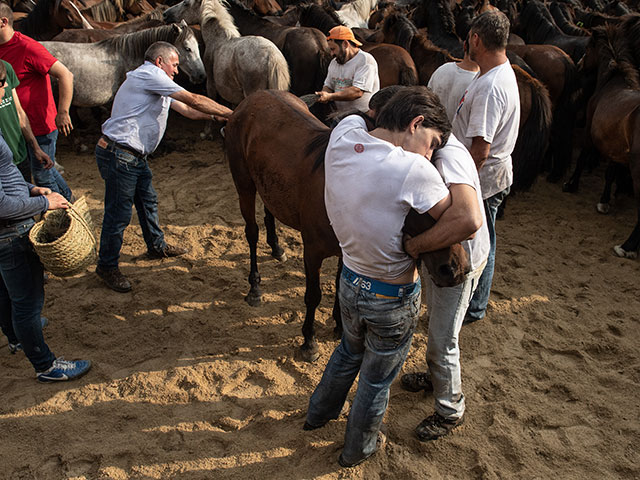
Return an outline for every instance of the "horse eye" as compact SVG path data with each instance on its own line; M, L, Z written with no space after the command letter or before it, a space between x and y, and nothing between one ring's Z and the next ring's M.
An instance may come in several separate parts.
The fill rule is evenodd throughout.
M191 48L187 47L185 47L185 51L187 52L191 52L192 51Z

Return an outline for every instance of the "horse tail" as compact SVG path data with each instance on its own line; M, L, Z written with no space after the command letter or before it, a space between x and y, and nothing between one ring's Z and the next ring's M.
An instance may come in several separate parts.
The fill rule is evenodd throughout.
M551 128L552 110L548 90L542 83L528 75L518 67L513 66L520 88L523 84L528 87L531 98L531 110L527 119L520 127L517 141L512 155L513 165L513 187L515 191L527 190L532 186L541 170L544 154L546 150Z
M407 86L418 85L419 81L418 80L418 75L415 66L404 64L400 66L399 79L399 85L405 85Z
M288 64L285 58L281 52L277 50L278 55L271 56L273 61L269 61L269 67L267 89L271 89L288 91L290 87L290 74Z
M312 169L312 173L324 165L325 154L332 130L330 129L318 133L309 143L305 148L305 156L309 157L315 154L315 160Z

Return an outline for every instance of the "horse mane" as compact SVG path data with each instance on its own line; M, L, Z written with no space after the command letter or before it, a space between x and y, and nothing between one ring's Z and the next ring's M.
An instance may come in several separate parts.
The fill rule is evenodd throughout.
M225 0L228 5L231 6L235 7L241 10L246 14L256 18L262 18L262 16L257 14L253 9L248 7L246 4L239 0ZM255 0L253 0L254 5L255 4Z
M554 22L552 17L545 5L537 0L529 0L520 15L519 24L525 33L527 43L544 43L548 38L563 33Z
M125 12L123 8L121 0L102 0L102 1L84 10L84 13L89 15L94 20L100 22L115 22L120 21L125 18Z
M625 36L630 45L629 47L634 59L635 66L640 69L640 14L634 13L622 17L620 27L625 32Z
M354 9L358 16L365 19L369 17L372 8L377 2L377 0L355 0L342 7L343 8L349 6Z
M598 51L598 55L600 68L598 78L599 84L604 84L617 73L621 75L628 87L636 90L640 90L640 73L635 63L635 59L626 35L625 29L615 25L608 24L601 27L597 27L593 29L593 35L595 39Z
M421 4L414 12L412 18L417 28L426 27L427 31L432 42L442 48L449 50L452 54L461 58L463 55L462 43L456 32L455 19L452 12L449 0L422 0Z
M239 31L232 17L225 7L227 3L226 0L202 0L200 24L202 28L206 23L215 21L228 38L233 38L240 37Z
M49 10L52 4L53 4L55 11L59 6L62 0L38 0L31 12L16 25L16 30L37 40L41 39L41 34L45 30L44 26L49 24L50 18Z
M122 35L97 42L99 45L108 47L117 52L123 57L134 58L142 58L148 47L153 43L157 41L164 41L173 44L184 40L191 32L189 27L183 27L178 24L170 24L147 29L137 32Z
M390 33L394 33L395 36L394 43L402 47L409 52L413 39L418 33L417 28L412 21L407 18L404 14L398 13L390 13L384 20L382 29L385 34Z
M300 24L302 25L316 28L323 32L327 36L330 29L339 25L343 25L342 21L338 18L334 11L314 4L304 4L299 6L298 6L300 13Z
M570 11L570 7L566 4L553 1L549 6L549 10L555 22L562 31L566 34L576 36L587 36L590 34L584 29L579 27L573 23L573 19Z

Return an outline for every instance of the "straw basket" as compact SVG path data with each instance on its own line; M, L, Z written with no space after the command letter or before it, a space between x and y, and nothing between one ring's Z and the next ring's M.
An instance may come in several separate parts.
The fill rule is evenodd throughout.
M45 268L53 274L61 277L74 275L83 271L96 260L96 240L94 235L93 226L88 206L83 196L65 210L55 210L47 213L42 220L34 225L29 234L30 239L34 248Z

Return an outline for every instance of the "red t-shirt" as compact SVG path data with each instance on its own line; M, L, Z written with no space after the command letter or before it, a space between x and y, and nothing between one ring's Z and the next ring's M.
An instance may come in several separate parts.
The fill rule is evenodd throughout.
M57 60L38 42L16 31L11 39L0 46L0 58L11 64L21 84L16 89L20 102L28 117L33 133L37 136L49 134L56 129L55 120L57 109L53 98L50 78L48 73L51 67Z

